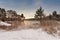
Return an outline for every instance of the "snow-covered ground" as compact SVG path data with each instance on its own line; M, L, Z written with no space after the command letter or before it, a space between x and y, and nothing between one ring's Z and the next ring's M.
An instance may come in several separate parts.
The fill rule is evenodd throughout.
M10 26L12 25L5 22L0 21L0 25L3 26Z
M0 34L0 40L60 40L59 38L53 36L48 34L40 29L23 29L25 30L13 31L7 31L9 32L5 31L1 31Z
M60 38L59 38L56 36L51 35L44 31L40 28L38 29L24 29L13 31L8 31L0 30L0 40L60 40ZM25 24L21 24L21 28L22 26L26 27L25 26L27 27L32 26L33 27L37 26L38 28L39 24L39 21L28 21L30 22L26 21L25 20Z

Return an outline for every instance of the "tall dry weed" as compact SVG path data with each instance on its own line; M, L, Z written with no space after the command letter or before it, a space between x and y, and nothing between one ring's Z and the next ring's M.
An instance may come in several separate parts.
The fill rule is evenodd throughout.
M40 20L40 25L42 29L50 34L56 33L55 34L57 33L57 29L55 29L59 26L57 25L60 25L57 21L53 20L42 20L41 22Z

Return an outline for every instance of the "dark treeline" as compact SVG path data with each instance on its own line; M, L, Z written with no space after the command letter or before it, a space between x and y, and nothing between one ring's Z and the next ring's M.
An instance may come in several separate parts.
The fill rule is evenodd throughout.
M25 19L24 14L19 15L15 12L17 11L11 10L7 10L7 12L4 8L0 8L0 20L3 21L10 21L17 20L21 20Z
M57 12L58 11L54 10L51 15L50 13L48 16L44 15L44 8L43 10L41 6L39 9L38 8L34 17L36 18L34 19L42 19L53 20L60 20L60 14L57 14Z
M2 20L2 21L12 21L12 20L14 21L14 20L24 20L25 19L24 14L19 15L16 13L16 11L13 10L8 10L6 11L4 8L0 8L0 20ZM39 9L37 9L36 14L34 15L34 18L31 19L32 21L33 19L36 20L37 19L37 20L46 19L46 20L60 20L60 14L57 14L57 11L55 10L52 12L52 14L49 14L47 17L44 13L44 9L41 7ZM30 19L29 20L30 20Z

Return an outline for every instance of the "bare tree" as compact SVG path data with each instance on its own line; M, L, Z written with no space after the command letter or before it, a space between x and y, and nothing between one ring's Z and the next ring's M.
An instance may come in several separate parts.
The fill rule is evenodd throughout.
M8 10L6 15L7 15L8 18L13 18L11 17L17 16L17 15L16 11L10 10Z

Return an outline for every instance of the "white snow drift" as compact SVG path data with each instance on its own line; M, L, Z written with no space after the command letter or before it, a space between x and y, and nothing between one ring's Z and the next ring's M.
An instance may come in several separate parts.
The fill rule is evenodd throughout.
M43 31L39 29L27 29L23 30L15 31L10 31L6 32L8 31L2 32L0 32L0 40L60 40L60 39L51 35L50 35Z
M5 22L0 21L0 25L3 26L3 25L6 26L10 26L12 25Z

